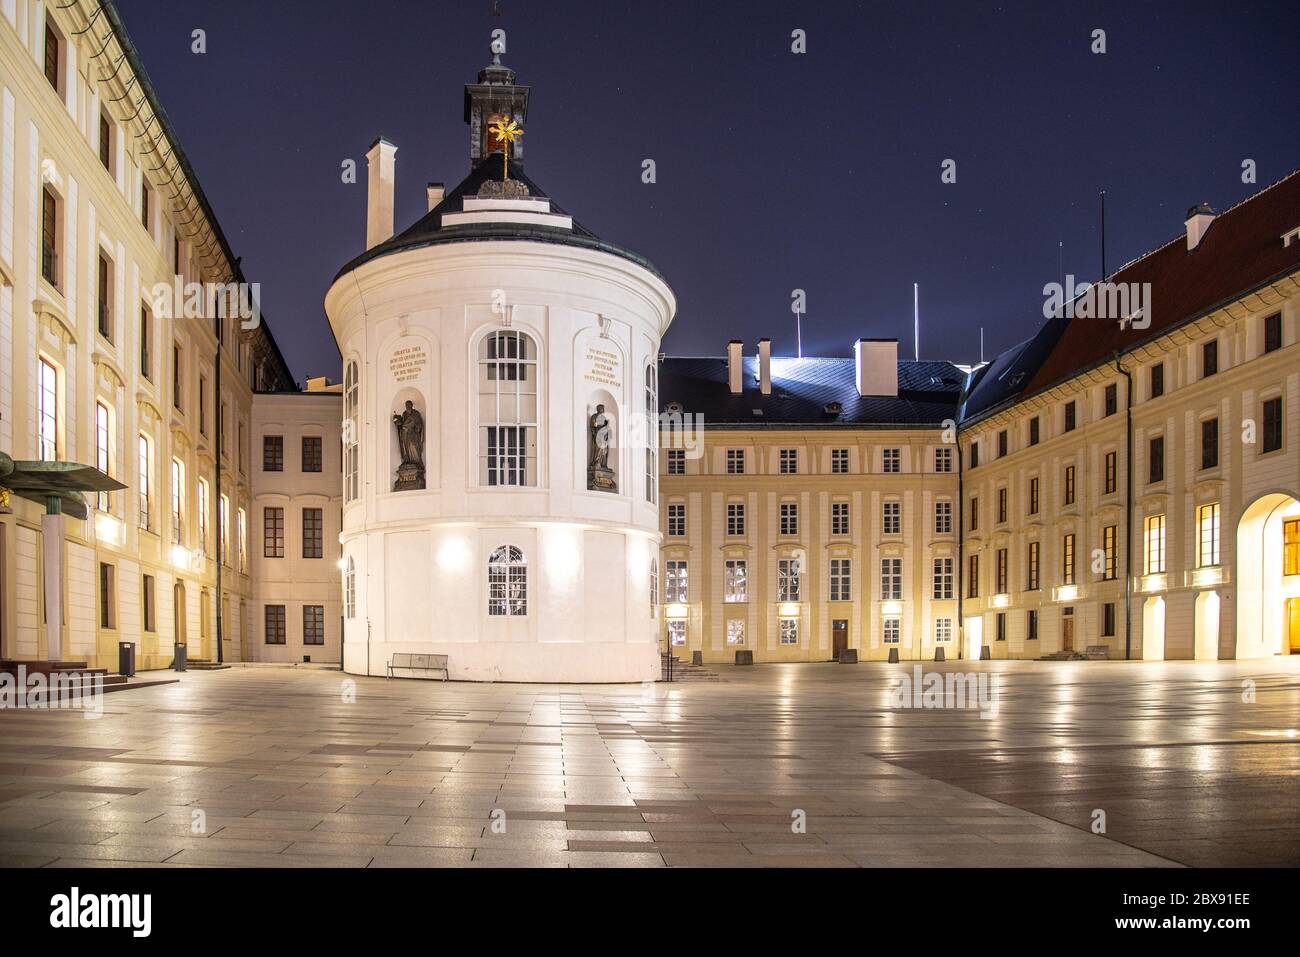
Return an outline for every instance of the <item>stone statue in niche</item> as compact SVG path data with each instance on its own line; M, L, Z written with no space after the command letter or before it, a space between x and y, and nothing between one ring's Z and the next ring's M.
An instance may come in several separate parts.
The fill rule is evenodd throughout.
M617 493L618 487L615 473L609 466L609 452L612 441L612 423L603 404L598 404L594 413L588 418L588 489Z
M393 424L396 429L401 460L393 487L394 491L425 489L424 456L424 421L422 415L415 409L412 400L406 400L404 411L392 415Z

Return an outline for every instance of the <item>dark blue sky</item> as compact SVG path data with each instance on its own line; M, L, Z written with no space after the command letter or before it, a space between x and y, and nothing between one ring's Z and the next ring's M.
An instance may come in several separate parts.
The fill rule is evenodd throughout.
M1107 189L1107 259L1111 269L1174 237L1189 206L1206 199L1220 210L1300 166L1294 6L1280 2L981 2L533 2L502 0L503 16L490 17L491 0L303 0L119 0L118 6L247 277L261 283L264 310L297 377L339 372L321 301L334 272L364 246L364 151L379 134L397 144L398 230L423 213L426 181L458 182L469 171L461 89L486 62L489 31L499 25L509 33L506 61L533 90L525 142L528 175L595 233L650 257L669 278L680 308L663 348L671 354L722 354L727 339L770 336L779 355L795 351L791 289L806 289L805 353L845 356L858 336L897 336L910 356L912 282L921 283L922 357L974 361L983 325L988 355L1030 335L1041 317L1042 286L1058 279L1060 241L1065 272L1091 280L1099 269L1097 190ZM362 172L356 185L342 184L339 165L351 157ZM189 52L194 28L207 30L207 54ZM791 30L807 32L807 54L791 54ZM1244 159L1257 162L1258 186L1240 181ZM657 162L657 184L640 182L644 158ZM1091 32L1106 30L1106 54L1090 53ZM956 160L957 183L940 183L942 161Z

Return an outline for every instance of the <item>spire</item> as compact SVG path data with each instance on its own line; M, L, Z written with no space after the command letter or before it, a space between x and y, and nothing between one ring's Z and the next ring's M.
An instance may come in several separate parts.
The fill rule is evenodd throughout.
M501 62L501 53L494 43L491 49L491 62L478 73L478 82L465 85L464 112L465 121L470 127L470 151L471 169L475 168L493 153L502 151L501 144L492 137L488 130L495 123L512 120L521 127L526 121L530 88L516 84L516 73ZM517 139L510 146L509 161L511 165L522 165L523 153L522 141Z

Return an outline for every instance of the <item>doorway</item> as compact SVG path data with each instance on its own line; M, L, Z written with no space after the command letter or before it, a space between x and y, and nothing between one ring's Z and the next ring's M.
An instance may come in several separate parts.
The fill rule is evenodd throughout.
M1074 652L1074 609L1071 605L1063 609L1062 630L1062 651L1067 652Z
M1271 492L1260 496L1244 510L1237 527L1236 572L1237 594L1235 658L1245 659L1292 653L1295 648L1294 600L1300 593L1300 499L1283 492Z
M1300 598L1291 597L1287 601L1288 642L1290 654L1300 654Z
M832 623L832 660L839 661L840 653L848 649L848 621L844 619L834 619Z

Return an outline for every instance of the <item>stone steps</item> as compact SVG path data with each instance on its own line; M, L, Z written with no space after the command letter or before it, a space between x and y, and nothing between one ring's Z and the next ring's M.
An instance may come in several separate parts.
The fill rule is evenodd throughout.
M696 680L713 681L720 680L720 676L702 666L684 662L676 656L672 656L672 680ZM668 656L661 653L661 680L668 680Z

